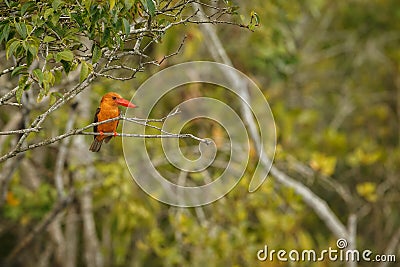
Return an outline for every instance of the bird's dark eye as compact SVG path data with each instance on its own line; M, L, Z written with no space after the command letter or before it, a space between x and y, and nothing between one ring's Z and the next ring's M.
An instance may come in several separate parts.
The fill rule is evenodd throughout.
M112 99L115 100L118 98L114 96L113 95Z

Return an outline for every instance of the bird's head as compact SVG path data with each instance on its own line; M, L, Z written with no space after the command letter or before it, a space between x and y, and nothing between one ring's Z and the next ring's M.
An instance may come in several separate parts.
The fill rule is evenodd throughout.
M123 98L118 94L114 92L109 92L102 97L101 103L107 103L108 105L115 106L121 105L122 106L130 108L136 108L137 106L129 101Z

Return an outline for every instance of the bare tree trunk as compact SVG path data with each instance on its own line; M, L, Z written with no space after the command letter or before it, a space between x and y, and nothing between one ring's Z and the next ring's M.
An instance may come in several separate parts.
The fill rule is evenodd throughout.
M48 242L43 252L39 257L39 260L37 264L38 267L46 267L50 266L49 263L50 257L54 250L54 248L51 242Z
M103 254L101 254L100 243L96 231L96 227L93 212L93 200L90 185L86 185L86 188L84 188L82 194L79 198L80 208L83 224L84 248L84 259L87 267L100 267L104 266ZM80 161L76 163L85 166L83 170L78 170L77 177L85 181L86 183L92 181L96 172L93 166L93 157L88 150L88 145L82 135L74 139L72 152L77 154L72 154L72 159ZM88 91L84 91L80 96L78 109L77 110L81 119L88 120L88 114L91 114L90 109L90 102L88 99L90 95ZM83 159L81 155L87 155Z
M77 249L78 241L78 226L77 224L78 220L77 211L75 205L72 205L68 211L66 218L65 241L65 262L64 266L67 267L73 267L77 266L77 255L78 247Z
M84 247L84 254L85 262L87 267L103 267L103 258L100 251L100 247L96 232L95 223L93 214L92 199L92 195L89 190L85 190L80 198L80 202L83 222Z
M65 258L66 260L65 253L66 251L65 240L61 227L61 219L63 219L59 216L57 216L54 220L49 226L49 234L50 234L54 244L55 260L57 266L65 266Z

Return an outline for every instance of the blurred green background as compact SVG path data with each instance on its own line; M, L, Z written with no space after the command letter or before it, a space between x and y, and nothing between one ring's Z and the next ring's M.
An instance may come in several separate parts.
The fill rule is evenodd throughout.
M253 79L262 90L273 112L277 129L277 148L274 166L294 179L302 183L324 200L341 222L346 226L351 214L357 217L356 246L359 250L370 249L375 254L394 254L400 260L400 32L400 2L395 0L343 1L313 0L287 1L236 0L239 11L247 22L251 11L257 12L261 24L252 31L229 25L213 25L235 67ZM23 249L15 266L89 266L87 259L94 258L93 266L345 266L344 262L332 262L327 259L318 263L302 262L258 261L256 252L268 245L268 249L314 249L318 251L336 246L337 237L293 189L282 185L271 176L254 194L247 191L257 158L253 152L251 162L242 180L227 196L214 203L199 208L176 208L158 202L144 193L133 181L125 165L120 138L102 147L102 154L93 156L86 152L92 136L73 136L68 147L79 146L82 150L68 151L68 160L62 170L66 190L77 190L78 197ZM28 152L12 177L6 199L0 214L0 258L8 257L18 243L49 215L58 196L54 181L56 143L49 147ZM213 60L208 48L210 41L198 25L187 24L168 32L150 54L158 59L176 50L184 35L188 37L180 53L164 62L161 67L150 67L131 81L121 82L104 79L97 81L84 93L88 100L87 113L93 113L103 93L113 90L129 99L135 89L152 74L171 65L192 60ZM206 95L230 102L232 97L220 90L193 85L177 94L170 94L153 117L163 117L177 104L192 97ZM224 131L209 121L186 127L184 131L217 140L226 138ZM70 115L68 107L52 123L54 130L62 132ZM155 157L163 152L158 140L150 140L147 144ZM77 127L90 123L93 114L83 113L77 119ZM2 125L6 123L10 114L2 109ZM159 169L166 172L173 171L171 167L160 164ZM398 266L394 263L384 264L376 262L370 266ZM184 145L196 145L191 141L182 141ZM201 178L188 175L194 181Z

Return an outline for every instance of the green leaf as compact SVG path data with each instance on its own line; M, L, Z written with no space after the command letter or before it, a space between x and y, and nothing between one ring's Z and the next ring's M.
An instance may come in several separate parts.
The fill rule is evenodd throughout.
M150 16L152 17L156 14L155 13L156 8L154 3L153 0L146 0L147 11Z
M7 42L6 47L6 59L7 59L14 54L18 47L21 45L20 40L18 40L15 38L14 38Z
M105 45L111 40L110 33L110 28L108 27L106 28L105 29L103 33L101 41L101 45Z
M23 95L24 89L22 86L18 86L18 88L16 92L16 99L19 104L21 103L22 93Z
M56 62L59 62L63 60L66 61L73 61L74 56L73 55L72 51L71 51L67 49L66 50L59 52L56 54Z
M127 35L131 34L130 33L130 25L129 21L125 18L123 18L124 31L126 32L123 32Z
M82 14L72 13L71 12L71 17L77 22L80 27L83 27L85 23L81 15Z
M20 35L22 39L26 39L27 35L27 28L25 23L21 22L19 23L15 23L15 27L19 35Z
M92 4L92 0L84 0L83 2L87 11L89 12L90 10L90 8Z
M60 0L53 0L52 3L52 8L55 10L57 10L59 6L64 2Z
M51 92L50 95L50 103L48 104L53 105L57 100L58 99L63 97L63 95L59 92Z
M35 3L33 1L29 1L22 5L21 10L21 16L23 16L29 8L33 6Z
M44 81L47 81L50 85L54 85L55 83L55 77L52 72L47 70L47 71L44 72Z
M54 11L54 9L52 8L47 8L49 9L45 9L47 10L45 11L43 16L45 20L47 20L49 16L53 15Z
M63 95L61 93L57 92L52 92L50 95L50 105L53 105L56 101L57 99L62 97Z
M0 40L0 45L4 39L5 42L7 42L10 30L10 26L9 24L5 24L2 30L1 29Z
M47 43L52 42L56 40L57 39L51 36L46 35L43 40L43 42Z
M100 47L99 47L96 45L94 45L92 55L92 63L94 64L98 62L102 55L102 51L101 51Z
M336 157L332 156L327 156L321 153L315 152L311 155L310 166L313 170L321 172L324 175L329 176L333 174L335 170L337 159Z
M52 105L56 102L57 98L56 97L52 92L50 95L50 97L49 104Z
M367 201L372 202L376 202L377 198L378 200L378 195L376 191L376 183L370 182L363 182L365 183L360 183L356 185L356 189L358 194L366 199Z
M28 43L27 46L27 50L31 53L33 57L36 57L38 53L38 47L34 44Z
M252 11L251 14L251 19L250 24L254 25L255 26L259 26L260 22L260 19L258 14L254 11Z
M109 8L110 11L114 8L116 0L109 0L110 10Z
M51 18L51 22L55 25L58 25L60 19L61 13L54 13ZM68 28L66 27L60 27L63 28Z
M34 69L36 70L33 70L33 74L38 80L39 84L42 84L44 79L44 75L42 71L43 70L38 69Z
M58 99L62 97L63 95L61 93L57 92L51 92L50 94L50 98L49 105L53 105L57 100Z
M21 76L18 83L18 88L16 92L16 99L18 103L21 103L21 99L24 91L29 89L30 85L30 83L27 83L28 79L28 74Z
M89 72L89 67L88 65L84 60L81 64L80 80L80 82L84 81L88 76Z
M12 70L11 77L13 77L22 73L26 73L27 66L20 66L16 67L13 71Z
M141 0L142 4L146 10L147 13L152 17L153 17L156 11L156 6L154 4L153 0Z
M56 70L54 71L55 83L60 83L62 80L62 71L60 70Z
M43 81L42 88L43 86L43 93L46 97L48 94L50 89L50 85L48 81Z
M54 54L50 53L46 56L46 60L48 61L54 58Z
M26 58L28 66L30 66L32 64L33 60L34 57L32 53L28 50L26 53Z
M72 64L70 61L60 60L62 61L60 61L63 66L64 69L67 74L70 72Z

